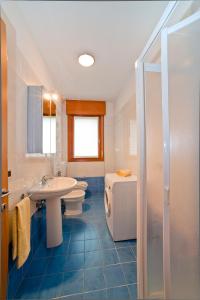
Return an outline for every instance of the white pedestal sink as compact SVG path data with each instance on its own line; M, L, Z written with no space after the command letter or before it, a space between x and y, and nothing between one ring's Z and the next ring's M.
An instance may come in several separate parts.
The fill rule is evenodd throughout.
M46 211L47 233L47 248L55 247L61 244L63 240L62 229L62 225L61 202L61 197L66 194L73 190L77 183L77 182L74 178L64 177L54 177L48 180L46 184L39 183L32 188L29 192L32 196L31 197L32 200L37 200L46 199Z

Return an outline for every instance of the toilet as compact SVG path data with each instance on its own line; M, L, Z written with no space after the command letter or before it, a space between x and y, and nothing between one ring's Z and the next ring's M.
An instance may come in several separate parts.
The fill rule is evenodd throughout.
M74 216L82 214L82 204L84 200L85 195L85 191L84 190L75 188L74 190L73 190L69 193L63 196L62 199L64 200L65 208L64 216L68 217L70 216Z
M88 187L88 183L85 181L77 181L77 185L73 188L75 189L79 189L85 191L86 191L87 187Z

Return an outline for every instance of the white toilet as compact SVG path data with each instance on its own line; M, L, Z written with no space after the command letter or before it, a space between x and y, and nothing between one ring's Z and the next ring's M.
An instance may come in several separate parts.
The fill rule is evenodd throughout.
M75 189L79 189L85 191L86 191L87 187L88 187L88 183L85 181L77 181L77 185L73 188Z
M69 193L63 196L62 199L64 200L65 208L64 216L69 217L69 216L73 216L82 214L82 204L84 200L85 195L85 191L84 190L78 189L77 188L75 189Z

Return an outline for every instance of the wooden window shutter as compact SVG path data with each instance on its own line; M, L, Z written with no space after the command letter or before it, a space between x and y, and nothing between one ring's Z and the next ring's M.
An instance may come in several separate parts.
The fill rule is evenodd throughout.
M84 116L104 116L106 113L106 105L105 101L97 101L91 100L93 101L85 100L66 100L66 114L69 115L74 115L79 116L77 115Z

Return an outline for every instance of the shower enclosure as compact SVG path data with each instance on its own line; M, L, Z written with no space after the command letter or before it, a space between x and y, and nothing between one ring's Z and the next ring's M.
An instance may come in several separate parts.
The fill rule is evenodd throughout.
M138 283L139 299L200 299L200 249L199 214L200 210L199 201L199 142L200 108L199 104L200 88L200 11L192 9L192 0L189 6L187 2L170 2L152 38L136 63L137 89L136 93L137 97L138 133L139 140L138 183Z

